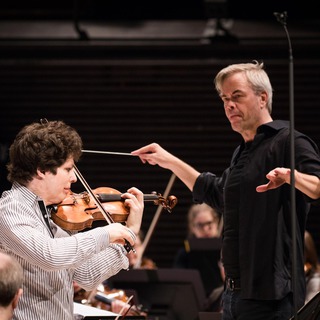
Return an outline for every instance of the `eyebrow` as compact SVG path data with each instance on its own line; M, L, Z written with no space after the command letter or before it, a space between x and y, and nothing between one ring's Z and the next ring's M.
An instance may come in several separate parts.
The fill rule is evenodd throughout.
M238 89L234 91L233 91L231 95L231 96L238 93L243 93L243 91L239 89ZM224 94L220 94L220 97L226 97L228 96Z

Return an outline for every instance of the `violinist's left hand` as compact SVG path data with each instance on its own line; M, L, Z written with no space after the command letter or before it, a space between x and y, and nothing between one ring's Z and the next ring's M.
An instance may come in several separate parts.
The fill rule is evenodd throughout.
M122 194L122 198L126 199L125 200L124 202L125 206L129 207L130 211L126 222L126 226L132 230L135 234L138 234L140 230L143 215L144 205L144 196L142 192L138 189L135 187L133 187L129 189L128 188L127 192Z

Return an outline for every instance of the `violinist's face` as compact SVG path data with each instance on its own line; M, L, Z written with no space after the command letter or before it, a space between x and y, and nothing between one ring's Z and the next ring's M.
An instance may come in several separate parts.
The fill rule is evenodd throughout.
M43 183L42 198L46 205L57 204L64 200L70 192L72 183L76 182L77 179L74 170L74 162L72 158L69 158L62 166L58 167L56 175L50 172L46 172L42 175L43 179Z

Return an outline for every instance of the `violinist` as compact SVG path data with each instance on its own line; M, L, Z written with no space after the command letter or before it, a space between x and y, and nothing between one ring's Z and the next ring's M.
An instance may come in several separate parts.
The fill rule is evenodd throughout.
M120 196L124 199L124 205L130 209L125 223L112 223L83 232L65 230L51 220L46 206L61 203L70 192L71 186L77 179L75 163L79 160L82 150L82 140L76 130L61 121L41 121L41 123L33 123L22 128L11 145L9 150L8 179L12 184L11 189L3 192L0 201L0 250L8 253L17 259L24 271L23 293L12 319L27 320L33 319L52 320L69 320L73 318L73 282L75 281L86 290L92 290L106 279L124 269L128 269L129 265L127 254L135 246L136 236L140 229L144 206L143 193L133 186Z

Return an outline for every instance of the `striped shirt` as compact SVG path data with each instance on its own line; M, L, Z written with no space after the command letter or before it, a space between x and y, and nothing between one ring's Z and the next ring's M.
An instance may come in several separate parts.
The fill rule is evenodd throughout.
M93 290L106 279L117 273L122 269L128 269L128 260L123 246L109 243L109 235L105 227L95 228L87 232L72 233L62 229L49 220L54 237L48 228L40 209L38 202L39 198L28 189L15 182L11 189L3 193L0 202L0 250L15 257L20 263L24 270L24 276L23 293L14 312L13 320L31 320L35 319L48 320L73 320L73 280L86 290Z

